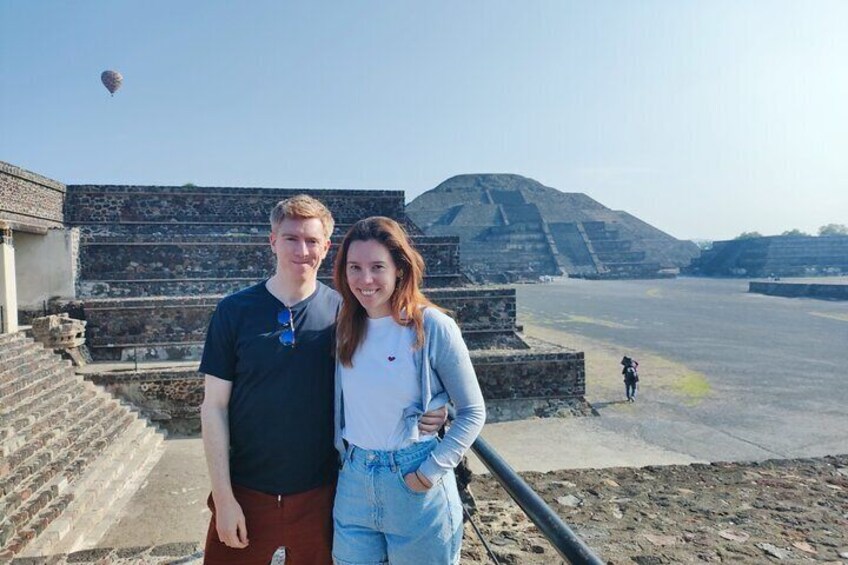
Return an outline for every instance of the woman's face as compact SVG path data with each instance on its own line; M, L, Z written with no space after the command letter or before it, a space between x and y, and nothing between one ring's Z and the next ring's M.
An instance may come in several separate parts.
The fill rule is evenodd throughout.
M378 318L391 315L390 300L396 286L397 279L400 274L387 248L376 240L352 241L348 250L346 265L346 271L349 289L366 311L369 318Z

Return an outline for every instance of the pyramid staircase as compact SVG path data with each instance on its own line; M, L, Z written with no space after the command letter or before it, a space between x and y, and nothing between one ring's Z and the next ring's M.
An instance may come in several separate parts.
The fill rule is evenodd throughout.
M126 502L161 456L163 436L134 410L102 390L78 377L69 363L21 333L0 335L0 558L41 555L71 550L98 540L110 525L115 512Z
M657 274L660 269L659 263L646 261L646 253L642 251L632 250L632 241L628 239L621 239L620 230L602 221L593 221L577 223L577 229L584 239L586 247L592 256L597 272L592 278L614 279L627 278L656 278Z

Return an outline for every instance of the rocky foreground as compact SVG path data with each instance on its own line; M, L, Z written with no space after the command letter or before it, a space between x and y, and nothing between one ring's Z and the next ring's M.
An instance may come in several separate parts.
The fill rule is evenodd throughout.
M524 478L605 562L612 564L730 563L751 564L774 563L848 563L848 454L815 459L773 460L757 463L726 463L553 471L548 473L523 473ZM479 508L474 519L501 564L554 565L563 561L491 476L477 476L471 485ZM20 558L10 561L13 565L60 564L116 565L145 564L198 565L202 562L202 549L198 543L173 543L151 547L101 548L47 557ZM461 564L493 563L471 526L467 524Z
M612 564L723 563L789 563L812 562L848 564L848 454L816 459L774 460L756 463L721 463L680 466L570 470L521 474L527 481L577 534L605 561ZM479 506L475 521L501 564L551 564L563 561L491 476L477 476L471 486ZM492 561L468 524L462 563L488 563Z

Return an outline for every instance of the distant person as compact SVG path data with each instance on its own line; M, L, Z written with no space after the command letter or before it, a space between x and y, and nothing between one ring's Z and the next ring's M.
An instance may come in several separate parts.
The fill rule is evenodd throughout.
M199 371L205 374L205 395L201 411L203 443L212 487L208 502L212 513L205 546L205 564L267 565L278 548L285 545L288 565L327 565L331 564L332 508L339 464L334 445L333 397L334 393L334 329L341 300L337 292L317 281L318 270L329 249L334 222L328 208L312 197L301 195L279 202L271 212L270 248L275 256L276 271L269 279L224 298L218 305L210 323ZM445 421L442 412L427 426L416 417L411 427L422 426L423 433L434 433Z
M638 361L625 355L621 361L621 365L623 366L622 372L624 379L626 398L628 402L635 402L639 380L638 369Z
M334 282L344 301L339 315L336 384L336 446L343 458L334 508L333 556L337 564L455 565L459 560L463 532L462 511L454 470L479 433L485 420L484 400L466 346L456 323L420 293L424 264L402 227L390 218L374 217L357 222L347 233L336 258ZM456 419L441 441L433 434L420 434L415 424L419 414L450 402L456 406Z

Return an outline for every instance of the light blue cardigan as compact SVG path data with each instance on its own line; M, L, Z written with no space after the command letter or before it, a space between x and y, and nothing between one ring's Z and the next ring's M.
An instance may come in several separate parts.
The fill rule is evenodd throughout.
M425 337L424 346L415 352L415 365L420 377L421 397L420 402L406 408L404 412L407 436L411 440L418 440L418 421L423 413L443 406L451 401L456 409L456 417L443 439L419 468L419 472L434 484L446 473L453 470L479 434L485 421L485 410L483 398L469 354L459 328L451 317L434 308L426 308L423 317ZM342 437L344 425L344 416L341 379L339 374L340 362L337 357L335 381L335 445L343 460L345 452L345 443Z

